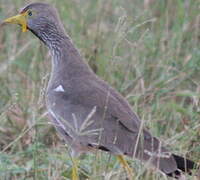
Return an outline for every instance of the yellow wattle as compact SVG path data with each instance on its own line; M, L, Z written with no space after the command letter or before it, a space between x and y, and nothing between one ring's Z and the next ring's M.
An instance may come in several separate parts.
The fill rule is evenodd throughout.
M20 14L19 14L15 16L5 19L4 22L5 23L18 24L22 26L22 32L26 32L27 30L27 22L26 15L27 17L27 12L25 12Z

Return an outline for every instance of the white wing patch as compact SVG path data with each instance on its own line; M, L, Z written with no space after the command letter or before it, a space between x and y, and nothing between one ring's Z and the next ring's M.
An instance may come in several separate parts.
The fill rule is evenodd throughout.
M65 91L62 85L57 86L54 90L56 92L65 92Z

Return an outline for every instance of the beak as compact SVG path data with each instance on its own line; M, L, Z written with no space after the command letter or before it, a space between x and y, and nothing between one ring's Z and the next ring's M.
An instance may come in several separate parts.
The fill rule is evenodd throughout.
M22 13L12 17L6 19L2 22L5 23L18 24L22 26L22 32L26 32L27 30L27 25L26 14L27 16L26 12L24 13Z

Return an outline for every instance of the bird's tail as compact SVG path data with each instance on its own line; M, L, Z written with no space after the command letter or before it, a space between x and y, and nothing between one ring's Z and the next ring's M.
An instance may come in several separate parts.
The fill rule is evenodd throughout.
M181 175L181 172L184 172L191 175L191 170L195 169L197 168L197 164L194 162L190 160L180 156L173 154L172 155L173 157L176 162L177 166L178 169L171 173L167 174L167 175L178 179Z

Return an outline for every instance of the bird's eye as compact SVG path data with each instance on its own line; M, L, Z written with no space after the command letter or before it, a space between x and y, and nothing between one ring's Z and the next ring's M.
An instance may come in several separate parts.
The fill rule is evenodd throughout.
M29 16L32 16L32 12L30 10L28 13Z

